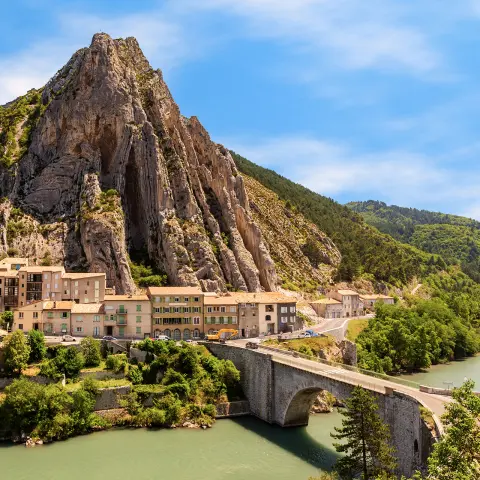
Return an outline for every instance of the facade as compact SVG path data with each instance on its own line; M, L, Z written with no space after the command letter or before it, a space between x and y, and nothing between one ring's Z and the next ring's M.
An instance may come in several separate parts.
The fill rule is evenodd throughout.
M205 294L204 299L204 306L205 310L204 315L204 334L211 334L223 328L238 328L238 315L239 309L236 299L230 296L212 296Z
M341 302L337 300L329 298L325 298L314 302L310 303L311 307L315 310L316 314L321 317L329 319L332 318L341 318L344 316L343 311L343 306Z
M360 300L359 294L352 290L340 290L336 291L331 291L327 293L327 297L341 302L342 306L343 317L350 317L359 315L363 313L363 305Z
M204 333L204 294L199 288L193 287L149 287L147 293L152 305L152 328L154 336L165 335L175 340L187 340L195 338L200 338Z
M387 304L394 304L394 298L389 296L383 295L366 295L360 294L360 299L363 305L364 312L369 311L373 311L376 303L381 302Z
M98 325L102 330L101 336L106 335L110 335L119 338L143 338L151 336L152 318L152 305L147 295L106 295L103 303L104 309L104 322L102 326Z

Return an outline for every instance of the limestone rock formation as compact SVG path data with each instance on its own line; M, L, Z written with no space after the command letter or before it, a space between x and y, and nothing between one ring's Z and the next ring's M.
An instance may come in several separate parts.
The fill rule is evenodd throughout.
M67 269L105 270L110 282L120 292L133 292L128 252L146 252L151 264L168 275L169 282L178 285L199 285L205 290L224 290L228 287L252 291L277 289L276 269L260 229L252 219L247 192L228 150L214 143L196 118L186 119L181 115L159 71L151 68L134 38L114 40L105 34L95 34L89 48L80 49L41 91L33 91L0 109L0 195L41 224L62 221L66 229L62 251ZM4 251L12 245L3 232L0 247ZM3 230L7 230L8 216L0 214Z

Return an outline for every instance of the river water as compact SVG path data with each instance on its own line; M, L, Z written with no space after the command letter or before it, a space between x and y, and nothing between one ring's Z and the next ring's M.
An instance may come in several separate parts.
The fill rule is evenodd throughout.
M28 449L23 446L0 445L0 480L81 480L127 479L146 480L152 479L182 480L306 480L324 470L329 470L335 461L336 457L330 433L335 425L340 425L341 416L338 412L311 416L309 426L304 428L286 429L268 425L252 417L217 421L213 428L205 430L176 429L172 430L118 429L75 438L45 446ZM404 376L413 381L431 386L444 387L445 381L460 385L465 377L472 378L480 391L480 356L462 361L433 367L428 372Z

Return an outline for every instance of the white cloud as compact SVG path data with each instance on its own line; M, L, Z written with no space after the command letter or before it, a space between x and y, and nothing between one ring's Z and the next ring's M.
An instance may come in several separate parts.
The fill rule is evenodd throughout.
M422 74L437 69L442 61L440 54L433 48L425 31L410 23L407 17L409 12L393 0L295 0L245 0L241 2L237 0L192 0L191 7L202 10L207 8L227 11L248 20L249 34L266 38L273 37L282 41L296 44L303 53L308 52L313 62L326 53L334 64L353 69L373 68L388 69L399 69L416 74Z
M480 196L480 174L476 171L459 173L453 164L450 168L441 165L437 159L413 152L396 150L370 153L358 153L344 145L307 137L281 137L268 139L260 143L229 139L222 139L225 145L252 161L268 168L272 168L282 175L323 195L338 198L348 196L348 200L377 199L393 204L422 208L438 209L440 205L448 213L461 213ZM471 214L480 219L480 208Z

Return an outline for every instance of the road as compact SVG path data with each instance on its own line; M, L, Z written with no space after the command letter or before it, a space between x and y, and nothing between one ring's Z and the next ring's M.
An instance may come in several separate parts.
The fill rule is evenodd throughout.
M420 282L413 290L412 288L411 294L414 295L415 295L418 290L422 287L422 285Z

